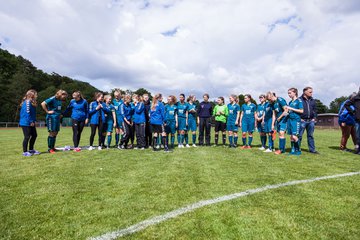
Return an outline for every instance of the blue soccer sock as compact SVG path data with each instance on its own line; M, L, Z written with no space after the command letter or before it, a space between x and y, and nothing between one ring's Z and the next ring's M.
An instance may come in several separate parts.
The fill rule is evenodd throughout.
M119 134L120 133L116 133L115 135L116 145L118 145L119 141L120 138L118 137L120 137Z
M237 145L238 140L238 136L234 136L234 144Z
M233 144L233 136L229 136L229 143L231 147Z
M279 141L279 148L283 154L285 152L286 140L285 138L280 138Z
M192 143L195 144L196 142L196 134L193 134L192 137Z
M249 136L248 141L248 145L251 146L253 139L253 137L251 136Z
M246 137L242 137L242 142L245 147L246 144Z
M298 141L295 141L294 144L295 151L297 152L301 151L299 143L300 143L299 139Z
M186 145L187 144L189 143L188 134L189 133L185 133L184 137Z
M294 141L291 141L291 152L295 152L295 150Z
M110 146L112 139L112 135L108 135L107 138L107 147L111 147Z
M274 143L272 139L272 135L269 135L268 138L268 143L269 149L271 149L272 150L274 146Z
M264 147L265 149L266 145L266 136L261 136L260 139L261 137L261 141L262 147Z
M175 136L173 135L171 135L171 145L173 146L175 142Z

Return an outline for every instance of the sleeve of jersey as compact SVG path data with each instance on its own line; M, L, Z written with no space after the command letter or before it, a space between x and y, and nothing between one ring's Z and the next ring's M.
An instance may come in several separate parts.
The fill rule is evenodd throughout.
M95 107L96 102L92 102L89 107L89 115L93 115L97 110L96 109L96 105Z
M303 109L303 103L300 99L299 102L299 109Z
M67 116L67 115L70 111L73 106L72 107L73 101L70 101L69 105L67 107L63 112L62 114L63 116Z
M87 119L89 118L89 114L88 103L86 100L84 103L84 107L85 115Z
M51 97L45 100L46 105L50 105L49 104L53 103L53 102L55 98L53 97Z

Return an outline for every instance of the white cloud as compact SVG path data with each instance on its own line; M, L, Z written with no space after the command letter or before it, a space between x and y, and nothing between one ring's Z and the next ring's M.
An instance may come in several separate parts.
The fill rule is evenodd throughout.
M65 0L47 1L43 0L25 1L16 0L10 1L0 0L1 5L0 16L0 39L2 47L31 60L38 68L87 81L104 90L116 87L136 89L143 87L154 93L161 92L165 94L194 93L201 97L202 93L209 92L212 97L226 96L232 93L250 93L255 96L272 89L285 97L287 88L295 86L301 89L309 84L314 87L315 96L327 104L336 97L349 94L359 86L360 69L357 65L360 57L360 24L360 5L357 0L343 2L339 0L295 1L286 0L274 1L228 0L204 1L150 0L146 1L114 0L75 1Z

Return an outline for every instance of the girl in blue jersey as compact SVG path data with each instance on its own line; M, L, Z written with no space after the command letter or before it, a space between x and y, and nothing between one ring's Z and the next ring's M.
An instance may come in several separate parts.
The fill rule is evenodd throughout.
M240 107L238 104L238 98L235 94L231 94L229 98L229 103L227 106L228 110L228 114L226 126L228 133L229 143L229 147L231 148L235 148L237 147L238 135L238 128L240 116Z
M94 101L90 103L89 108L89 112L88 110L90 125L91 130L90 141L90 147L87 149L90 150L96 149L93 146L94 138L96 133L96 129L98 129L98 150L102 150L103 145L104 141L105 138L103 134L104 132L104 126L106 122L104 107L105 109L105 104L103 101L103 94L100 92L96 92L94 95Z
M274 141L276 137L276 133L274 129L273 122L275 122L275 114L274 114L272 106L268 97L268 95L266 95L265 98L266 100L264 106L264 130L268 140L268 148L263 152L269 153L273 152L274 148Z
M157 142L157 138L161 136L162 143L164 146L164 150L165 152L169 152L169 151L166 139L166 134L164 126L165 118L165 108L162 102L162 95L159 93L154 96L153 101L151 105L150 112L150 122L153 134L153 148L154 152L156 150L155 146Z
M80 91L75 91L72 95L73 98L66 109L63 113L64 117L65 116L71 111L72 111L71 116L72 122L73 138L74 150L75 152L79 152L82 150L79 146L82 131L88 120L88 103L83 97Z
M120 149L127 149L128 147L128 143L130 139L132 132L131 134L132 129L133 121L132 122L133 109L131 105L131 96L129 95L125 95L124 99L124 103L121 106L121 114L123 117L122 127L124 132L123 137L120 142Z
M273 110L273 113L275 121L272 122L272 129L276 130L278 132L279 136L279 150L276 150L275 153L277 155L284 153L285 153L286 140L285 136L287 125L287 117L288 113L287 104L284 98L280 97L276 97L276 94L273 92L267 92L266 96L270 103Z
M258 149L264 151L266 146L266 142L265 123L265 113L266 103L266 99L264 94L262 94L259 96L259 100L260 102L257 106L257 108L255 114L256 123L258 131L260 136L261 143L262 147Z
M110 95L106 95L104 96L105 104L104 110L105 112L105 125L104 130L106 130L107 140L107 148L108 150L111 146L112 136L113 129L117 126L116 119L116 115L115 108L113 104L111 104L112 97Z
M188 107L188 131L191 131L192 137L192 145L193 147L197 147L196 144L196 131L197 127L196 120L196 111L197 107L195 103L196 99L197 98L193 95L189 95L188 99L187 97ZM187 140L188 133L185 133L185 137Z
M62 90L58 90L55 96L49 98L42 102L41 105L43 109L47 114L46 116L46 120L47 128L49 133L48 140L48 149L49 153L55 153L55 147L56 139L57 135L60 130L60 120L62 111L61 110L61 106L63 101L65 101L68 95L66 91Z
M242 105L241 109L240 122L240 126L242 129L242 140L243 144L242 149L250 149L251 147L252 142L253 138L253 132L255 128L255 117L256 105L251 102L251 98L252 99L250 94L245 94L244 101L246 102ZM246 140L248 133L248 144Z
M135 93L132 97L134 106L134 114L133 121L135 125L135 131L136 135L137 145L134 149L139 149L144 150L146 144L145 139L146 117L145 119L145 108L142 97L136 94Z
M31 89L27 91L20 106L21 106L20 115L20 121L19 123L22 128L24 137L23 142L23 156L27 157L36 154L36 155L41 153L35 150L34 146L37 136L36 125L35 127L36 122L37 92ZM29 150L28 148L29 145Z
M287 107L288 115L287 127L287 131L290 136L291 144L291 152L288 154L296 155L300 155L301 151L299 141L299 137L301 121L301 115L303 112L303 105L302 101L298 98L298 90L295 88L290 88L288 91L288 95L291 99Z
M113 103L115 110L116 116L116 120L117 126L116 124L115 142L116 140L115 144L118 146L120 140L122 135L123 135L122 126L122 118L120 108L121 104L123 104L123 102L121 92L120 90L116 89L114 92L114 96Z
M180 148L184 148L183 141L184 143L185 133L187 131L188 121L188 106L186 102L185 101L185 96L184 94L180 94L179 98L179 102L177 104L178 124L178 147ZM186 147L190 147L187 141Z
M177 106L176 104L177 100L175 96L174 95L170 95L167 100L167 103L165 107L165 129L167 136L167 142L170 134L171 140L170 138L171 144L171 148L174 148L175 139L175 135L178 124L177 110Z

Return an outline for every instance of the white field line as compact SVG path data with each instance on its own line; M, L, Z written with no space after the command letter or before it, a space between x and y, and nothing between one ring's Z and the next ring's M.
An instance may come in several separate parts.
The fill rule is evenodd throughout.
M109 240L114 239L140 231L148 227L165 221L195 210L202 207L214 204L239 198L261 192L273 189L289 186L312 182L329 179L351 176L360 174L360 172L348 172L350 173L339 174L330 176L326 176L318 177L310 179L289 181L289 182L272 185L268 185L260 188L251 189L241 192L223 196L212 199L200 201L158 216L153 217L133 225L129 226L128 228L122 229L104 234L100 236L90 238L90 240Z

